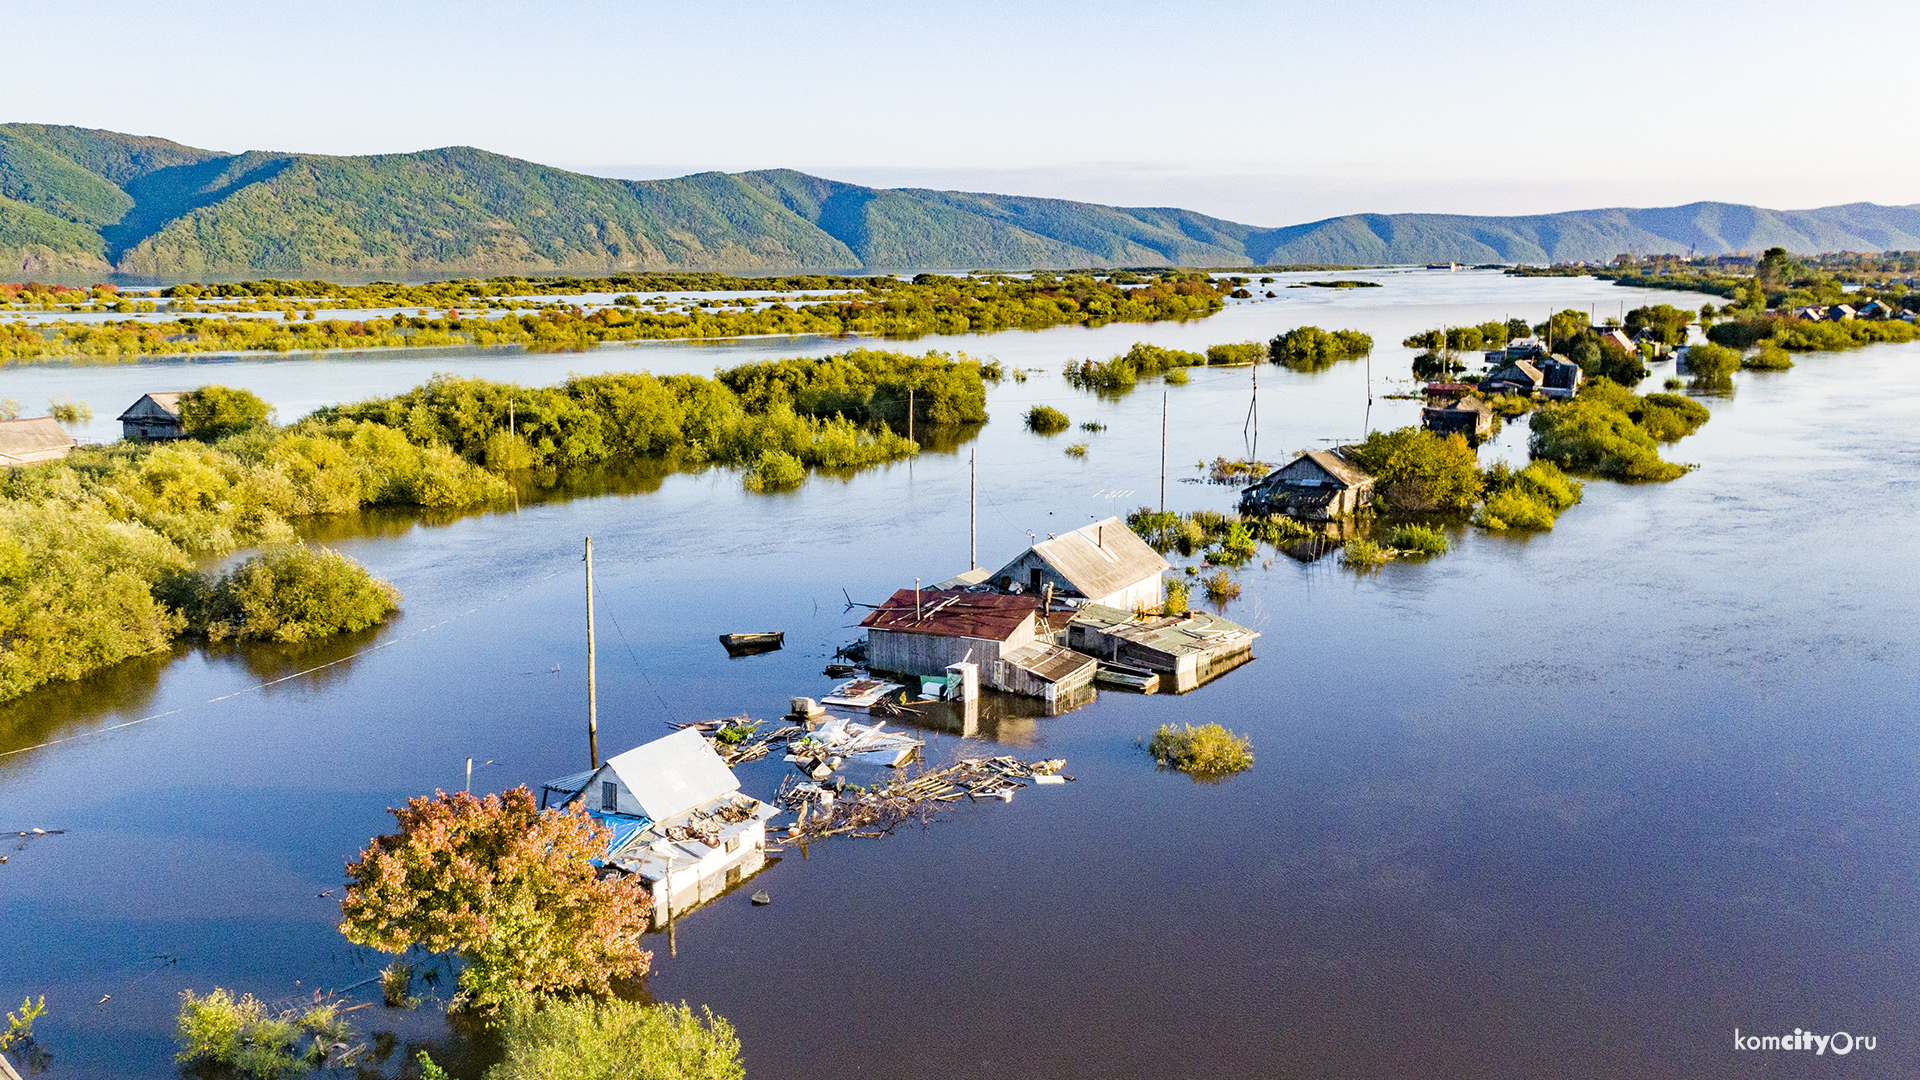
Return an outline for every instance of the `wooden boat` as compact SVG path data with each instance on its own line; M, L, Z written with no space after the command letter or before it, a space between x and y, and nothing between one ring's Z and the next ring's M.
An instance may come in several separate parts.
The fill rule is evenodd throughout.
M1131 690L1146 694L1155 693L1159 687L1160 675L1148 669L1101 660L1097 666L1094 678L1096 684L1114 688Z
M784 639L784 632L753 632L720 635L719 639L731 657L746 656L783 649Z

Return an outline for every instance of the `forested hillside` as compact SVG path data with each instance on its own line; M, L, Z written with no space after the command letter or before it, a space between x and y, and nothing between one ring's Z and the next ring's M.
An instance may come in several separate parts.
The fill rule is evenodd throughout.
M1622 252L1714 254L1779 246L1795 252L1920 248L1920 207L1863 204L1791 212L1712 202L1660 209L1609 209L1520 217L1421 214L1349 216L1282 228L1261 228L1174 208L1123 208L1057 199L919 189L876 189L780 170L635 181L594 177L464 147L355 158L261 151L229 155L144 136L48 125L0 124L0 277L122 273L158 278L408 276L548 271L948 269L1107 266L1367 265L1456 260L1475 263L1607 260Z

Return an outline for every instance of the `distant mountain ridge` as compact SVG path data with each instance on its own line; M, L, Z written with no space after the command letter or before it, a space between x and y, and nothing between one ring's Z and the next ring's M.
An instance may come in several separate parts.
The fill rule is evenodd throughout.
M1673 208L1592 210L1510 217L1429 214L1351 215L1278 229L1246 225L1176 208L1127 208L1056 199L909 188L876 189L785 170L698 174L665 180L635 181L588 176L467 147L356 157L267 152L219 153L156 138L54 125L0 124L0 276L120 273L164 278L545 272L600 273L675 269L753 271L1186 265L1191 266L1601 261L1623 252L1719 254L1781 246L1795 252L1920 249L1920 206L1854 204L1793 212L1706 201Z

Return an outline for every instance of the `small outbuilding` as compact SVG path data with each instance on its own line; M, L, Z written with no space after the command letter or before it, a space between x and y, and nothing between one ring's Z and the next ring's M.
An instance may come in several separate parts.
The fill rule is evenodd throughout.
M1475 440L1488 437L1492 433L1493 415L1491 408L1477 398L1470 396L1464 396L1451 403L1436 403L1422 408L1422 427L1439 435L1460 434Z
M123 425L123 439L135 441L167 440L183 438L186 434L181 417L179 401L184 392L156 392L145 394L117 418Z
M1857 316L1856 308L1846 304L1836 304L1827 309L1826 321L1851 321Z
M1348 517L1372 502L1374 479L1339 450L1313 450L1302 453L1294 460L1243 491L1240 502L1243 510L1256 513L1283 512L1296 517L1325 521Z
M1068 626L1069 643L1075 650L1118 664L1150 670L1160 675L1160 689L1179 693L1191 689L1252 659L1252 646L1259 633L1215 615L1201 612L1141 619L1128 612L1099 605L1083 605Z
M32 418L0 421L0 467L13 467L64 458L79 441L72 437L51 417Z
M1557 354L1539 366L1543 381L1540 391L1546 397L1552 399L1566 399L1574 397L1585 379L1585 372L1580 366Z
M684 910L713 898L764 863L766 821L777 814L778 808L741 793L737 778L698 730L687 728L615 756L596 769L544 784L547 799L560 793L562 806L579 802L590 816L610 829L613 835L600 864L614 871L639 875L651 886L656 924L664 920L668 911Z
M1171 565L1115 516L1069 532L1040 541L988 578L1001 592L1017 590L1037 596L1051 586L1054 597L1102 604L1127 610L1158 607L1165 599L1163 574Z

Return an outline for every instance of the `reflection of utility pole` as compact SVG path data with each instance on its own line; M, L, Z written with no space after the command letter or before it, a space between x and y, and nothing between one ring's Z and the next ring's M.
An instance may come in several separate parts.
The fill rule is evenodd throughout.
M1160 511L1165 512L1166 478L1167 441L1167 391L1163 390L1162 454L1161 458L1160 497Z
M1249 426L1252 433L1249 460L1257 460L1257 438L1258 430L1257 407L1257 376L1259 364L1257 359L1252 366L1253 373L1252 382L1252 399L1247 421L1243 425L1243 441L1247 437Z
M587 680L589 697L588 706L590 767L597 770L599 766L597 751L597 696L592 571L591 537L585 539L585 566L587 633Z
M970 451L970 564L969 569L978 568L977 551L977 447Z

